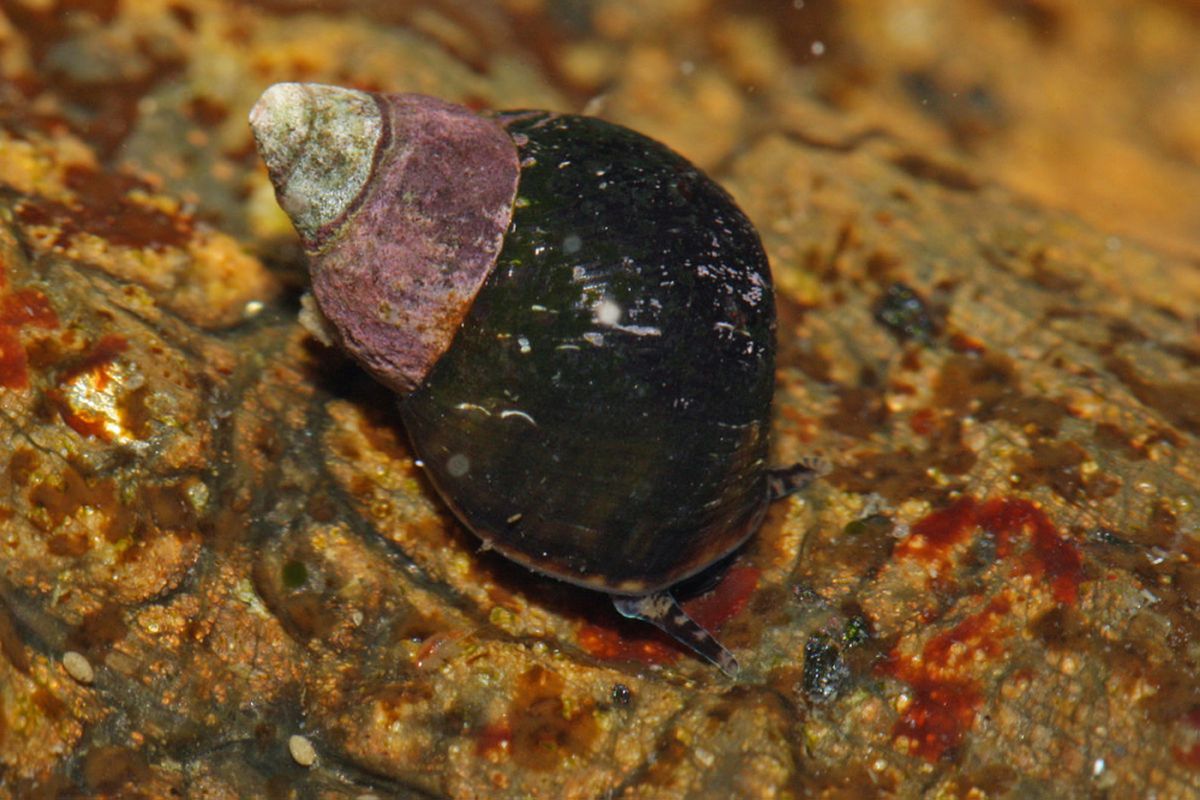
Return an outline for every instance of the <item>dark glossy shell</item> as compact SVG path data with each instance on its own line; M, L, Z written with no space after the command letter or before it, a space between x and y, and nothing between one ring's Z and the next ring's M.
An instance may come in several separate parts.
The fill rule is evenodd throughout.
M402 401L402 413L414 445L441 494L472 530L504 555L542 573L616 594L642 594L664 588L705 568L741 544L757 528L767 503L766 464L774 363L774 309L769 267L754 229L724 191L681 157L638 133L593 118L535 113L501 116L522 160L515 210L499 256L454 339L421 386Z

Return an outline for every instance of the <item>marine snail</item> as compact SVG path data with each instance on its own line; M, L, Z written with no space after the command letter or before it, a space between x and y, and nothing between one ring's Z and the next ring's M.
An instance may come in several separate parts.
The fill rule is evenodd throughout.
M413 448L445 502L484 544L532 570L612 595L620 613L652 622L731 675L738 669L734 656L683 611L669 589L728 555L756 531L771 500L804 486L814 474L808 463L776 471L767 467L769 413L774 379L775 321L769 265L753 226L725 192L677 153L631 130L593 118L536 111L484 114L419 94L374 94L324 85L284 83L268 88L250 114L250 123L280 204L290 217L308 254L313 299L308 323L399 396L399 409Z

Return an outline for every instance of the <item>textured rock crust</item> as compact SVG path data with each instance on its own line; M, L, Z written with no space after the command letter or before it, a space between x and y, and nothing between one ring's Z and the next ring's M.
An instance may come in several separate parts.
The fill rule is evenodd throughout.
M1200 22L1188 4L1116 0L741 2L416 3L181 0L15 0L0 7L0 432L0 796L639 797L1186 797L1200 795L1199 341L1200 165ZM295 322L304 256L255 153L245 116L267 85L299 80L441 96L476 107L596 112L667 142L727 186L761 231L775 271L781 337L772 436L778 462L823 454L835 467L824 481L770 513L761 534L686 607L735 651L743 670L734 684L576 590L511 567L457 528L417 471L386 391Z

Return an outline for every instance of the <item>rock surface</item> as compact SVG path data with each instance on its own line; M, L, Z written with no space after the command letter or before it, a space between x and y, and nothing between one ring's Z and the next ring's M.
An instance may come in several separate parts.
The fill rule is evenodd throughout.
M9 0L0 6L0 437L0 796L605 797L1179 797L1200 795L1200 462L1200 203L1200 19L1188 3L1044 0L782 3L770 13L751 2L239 2L215 0ZM577 590L535 577L477 548L420 478L387 394L296 323L302 258L253 151L245 113L269 83L309 79L375 89L424 92L480 107L586 110L645 131L696 160L732 191L762 232L779 284L780 351L774 435L778 462L819 454L835 466L824 482L773 510L762 532L689 609L735 650L744 670L735 684ZM63 664L70 652L90 668L89 681Z

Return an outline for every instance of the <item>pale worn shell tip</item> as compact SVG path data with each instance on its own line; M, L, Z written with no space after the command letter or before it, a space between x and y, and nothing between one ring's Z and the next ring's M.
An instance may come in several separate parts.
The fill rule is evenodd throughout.
M365 92L320 84L282 83L268 87L250 112L249 123L281 206L289 216L307 247L318 245L322 230L339 221L370 179L375 150L380 144L383 128L382 116L373 97Z

